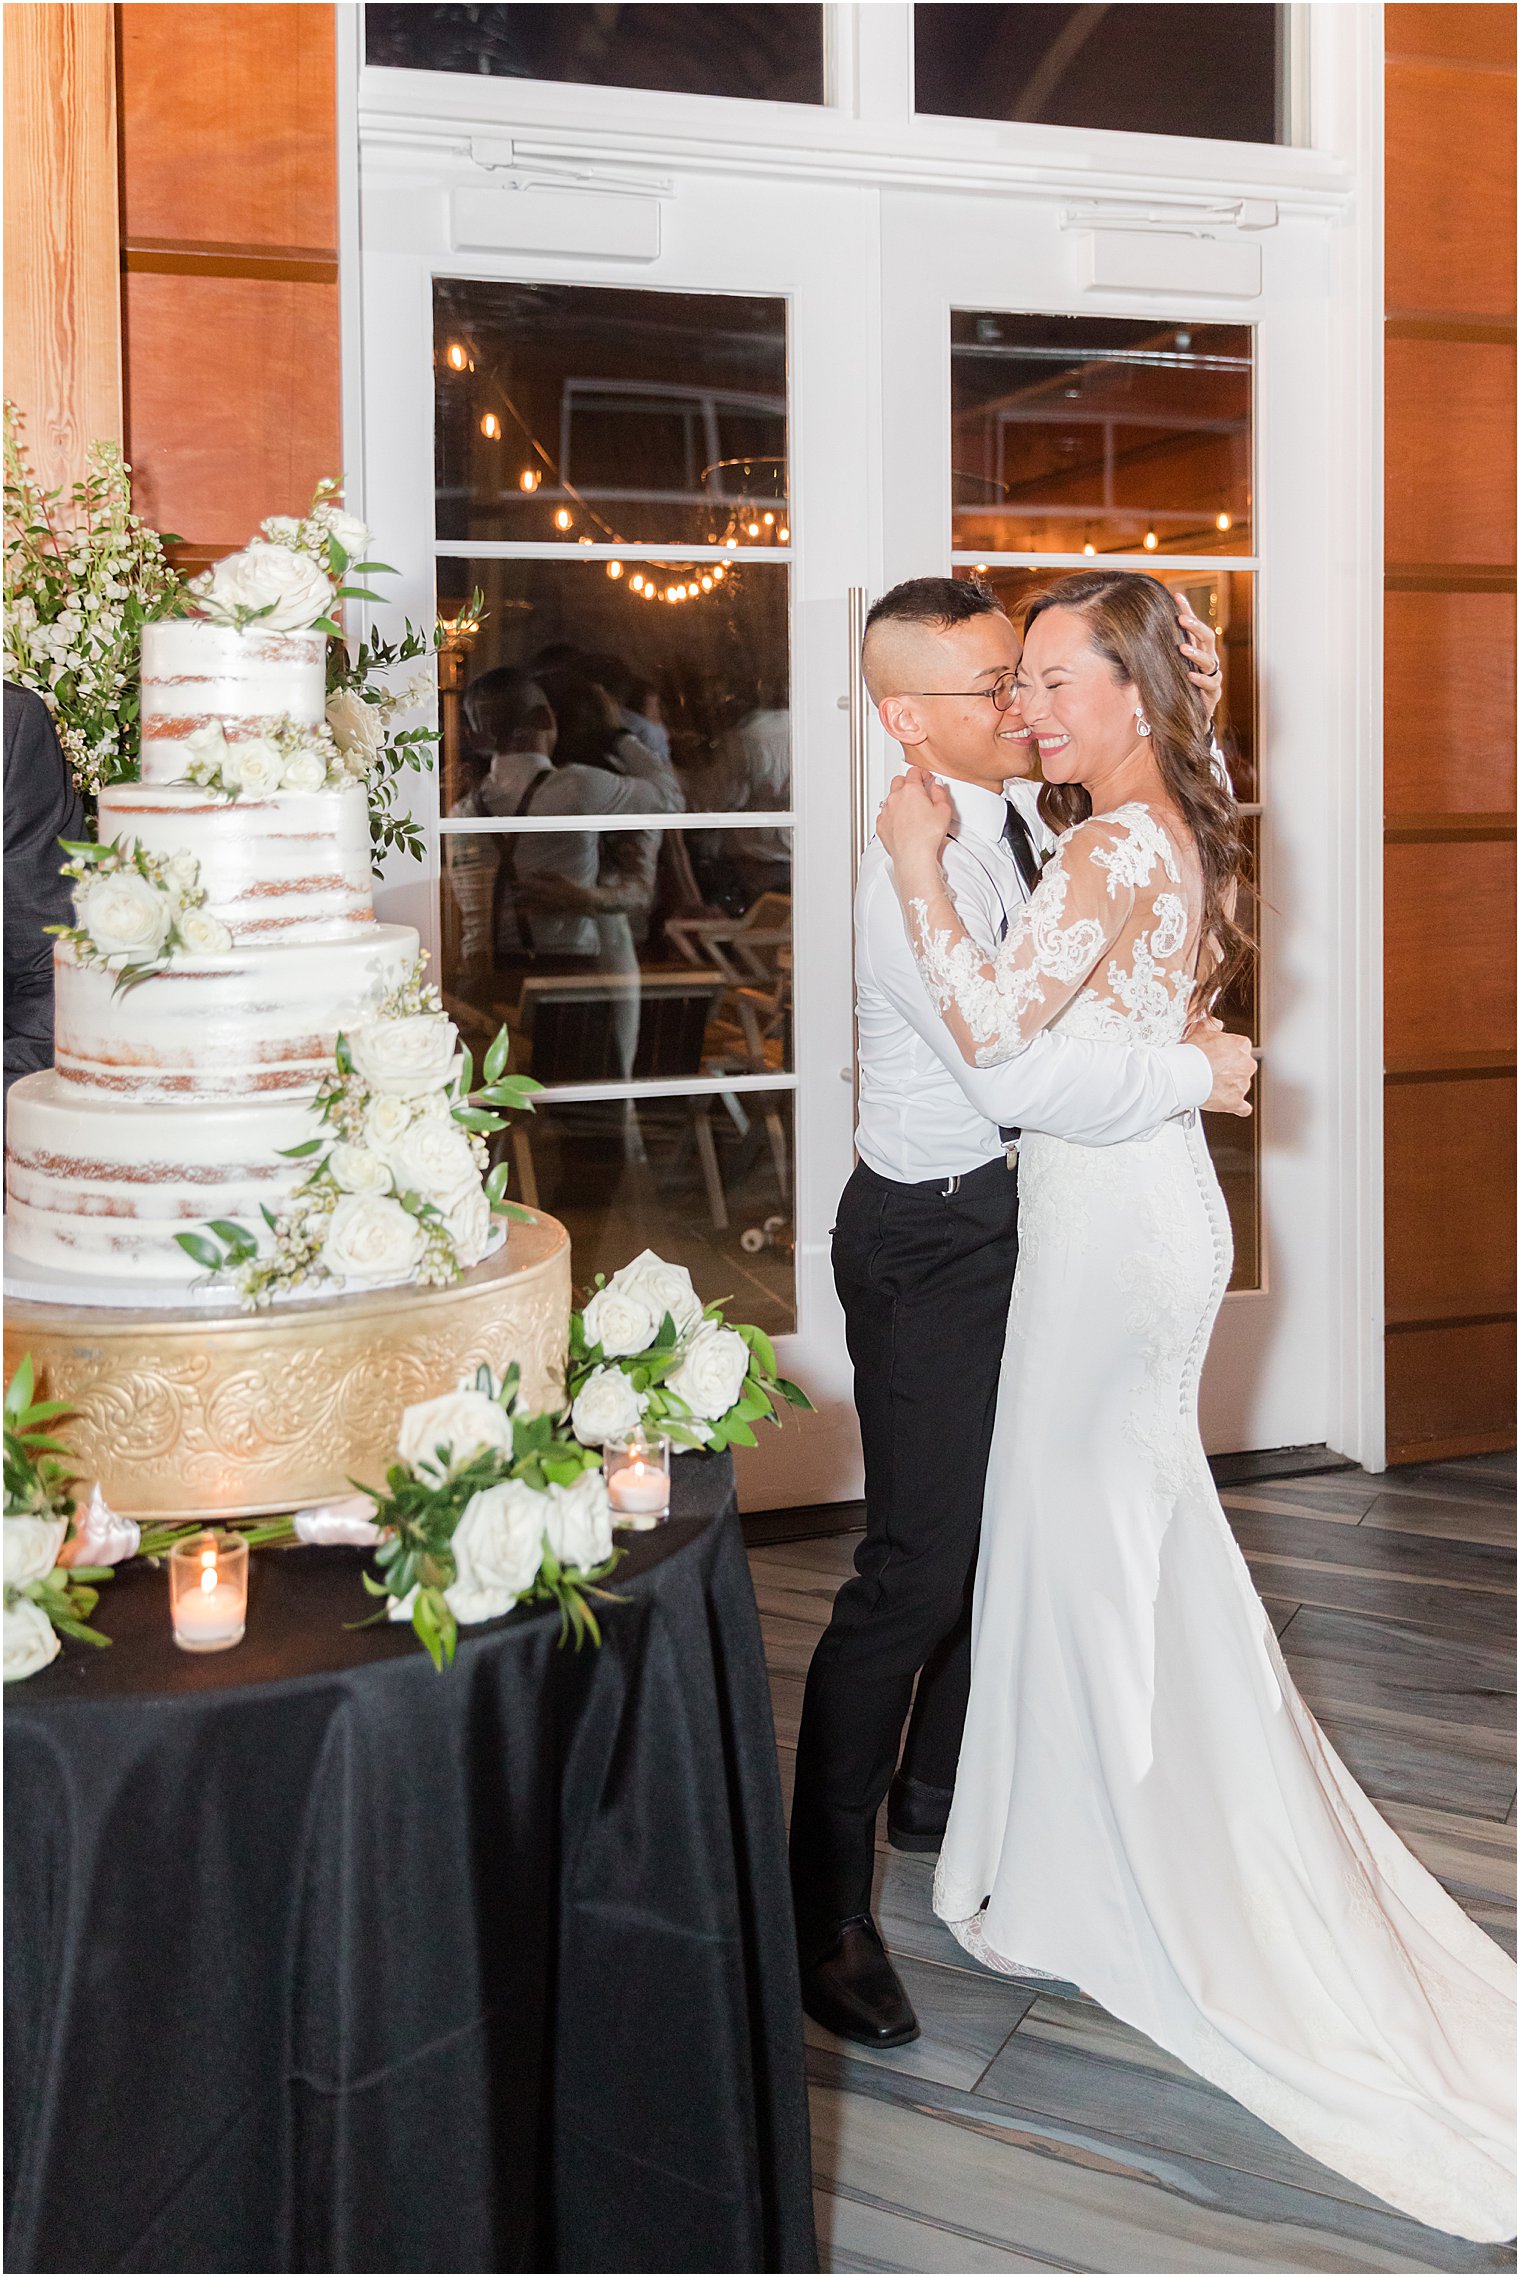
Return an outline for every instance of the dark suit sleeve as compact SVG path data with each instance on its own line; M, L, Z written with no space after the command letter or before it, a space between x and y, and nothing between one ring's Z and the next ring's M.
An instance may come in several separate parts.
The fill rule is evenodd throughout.
M53 938L44 927L72 918L71 882L63 876L59 838L80 839L86 835L83 810L45 704L34 692L6 683L4 691L4 1084L7 1095L15 1078L53 1065Z

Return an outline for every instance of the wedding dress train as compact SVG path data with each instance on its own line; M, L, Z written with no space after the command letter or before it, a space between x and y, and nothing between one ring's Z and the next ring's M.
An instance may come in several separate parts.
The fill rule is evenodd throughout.
M1097 1149L1030 1134L1021 1145L1020 1257L1009 1319L976 1585L970 1701L955 1796L935 1883L935 1908L967 1950L993 1969L1067 1978L1318 2159L1417 2220L1476 2241L1513 2236L1514 1968L1446 1894L1366 1799L1298 1695L1211 1482L1195 1422L1198 1378L1232 1257L1225 1208L1196 1115L1141 1140ZM1069 832L995 961L911 911L916 955L941 1007L986 1060L1005 1058L1056 1017L1063 1032L1173 1042L1186 1027L1200 891L1177 847L1150 809L1133 805Z

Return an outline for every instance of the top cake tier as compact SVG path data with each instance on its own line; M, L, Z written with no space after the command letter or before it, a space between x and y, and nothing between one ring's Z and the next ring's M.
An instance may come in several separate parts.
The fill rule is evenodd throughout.
M183 781L186 770L184 743L197 729L217 721L230 742L257 734L261 721L283 717L311 727L324 721L326 694L326 636L320 632L282 633L223 625L206 619L182 618L150 624L142 631L141 778L146 784Z

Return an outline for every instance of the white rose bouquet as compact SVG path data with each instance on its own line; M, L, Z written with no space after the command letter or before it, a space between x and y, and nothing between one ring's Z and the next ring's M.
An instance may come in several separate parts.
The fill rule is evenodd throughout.
M505 1127L505 1111L531 1111L537 1082L505 1073L510 1041L504 1028L486 1053L478 1089L473 1064L419 959L410 976L363 1025L337 1039L333 1073L314 1103L318 1134L286 1152L309 1167L280 1214L267 1211L261 1231L223 1220L174 1238L209 1275L228 1273L249 1309L302 1289L379 1287L413 1279L427 1285L446 1286L489 1253L496 1216L524 1215L506 1199L508 1164L489 1165L488 1139Z
M364 1575L365 1589L384 1601L374 1618L409 1622L439 1670L454 1657L459 1626L496 1619L526 1600L555 1603L561 1615L560 1640L601 1642L591 1598L609 1599L599 1585L617 1562L607 1493L596 1453L566 1435L553 1416L519 1413L515 1365L498 1388L485 1367L457 1391L406 1409L385 1488L373 1494L382 1539L374 1556L379 1576Z
M342 749L329 725L310 726L281 715L258 719L255 734L229 741L219 720L209 721L186 738L186 782L232 800L240 796L268 797L277 792L314 792L364 780L364 768Z
M64 1547L75 1527L74 1479L63 1466L69 1450L51 1434L68 1410L63 1402L36 1400L33 1362L25 1356L4 1395L3 1680L21 1680L50 1663L58 1654L62 1634L99 1647L111 1641L88 1624L99 1594L95 1584L109 1577L110 1567L64 1566Z
M775 1351L764 1331L746 1324L728 1325L718 1305L704 1307L687 1271L647 1250L607 1279L600 1275L584 1309L571 1315L568 1381L572 1430L586 1444L601 1445L641 1425L668 1436L677 1449L757 1444L752 1424L761 1420L780 1424L783 1407L812 1408L806 1393L778 1372Z
M188 854L154 855L130 839L108 843L60 841L70 858L62 873L74 879L75 923L45 928L69 943L78 962L108 968L116 974L113 994L121 994L164 970L174 954L211 955L226 953L234 944L228 927L205 911L206 893L199 883L199 864Z

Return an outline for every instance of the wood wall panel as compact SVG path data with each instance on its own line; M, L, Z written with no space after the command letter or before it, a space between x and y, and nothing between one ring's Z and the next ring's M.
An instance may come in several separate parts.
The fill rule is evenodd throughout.
M110 8L98 5L36 5L11 2L4 10L5 225L4 244L5 395L21 408L32 466L45 489L70 484L83 473L86 447L93 440L120 441L123 433L119 304L115 61Z
M1394 0L1385 8L1385 45L1389 59L1417 56L1459 61L1473 67L1514 71L1516 59L1516 11L1512 5L1481 4L1481 0L1464 0L1457 6L1450 0L1428 0L1428 4L1415 4L1415 0Z
M1452 816L1515 811L1516 604L1514 594L1391 591L1385 599L1385 808L1390 819L1444 813Z
M134 0L119 10L122 74L123 224L127 242L182 240L333 249L337 234L333 9L318 5L159 5L153 0Z
M1516 1401L1515 1335L1513 1322L1502 1321L1462 1327L1391 1331L1386 1338L1386 1381L1388 1412L1388 1460L1394 1463L1433 1460L1514 1445Z
M1514 890L1516 853L1513 843L1443 844L1388 844L1385 855L1385 1059L1390 1068L1441 1067L1452 1052L1484 1053L1499 1059L1515 1052Z
M203 0L190 7L134 0L119 10L128 437L143 510L183 539L192 560L242 545L267 515L304 509L319 478L342 475L336 229L335 15L331 5L270 5Z
M1511 1313L1515 1310L1515 1078L1391 1084L1387 1090L1385 1122L1385 1167L1389 1234L1386 1261L1386 1316L1389 1324Z
M1515 114L1513 82L1507 77L1422 62L1398 62L1389 66L1386 117L1386 303L1389 311L1514 313L1516 235L1514 221ZM1452 151L1462 151L1460 194L1452 195Z
M1513 347L1486 342L1392 339L1386 345L1385 390L1385 552L1389 564L1513 564L1515 560L1515 353Z

